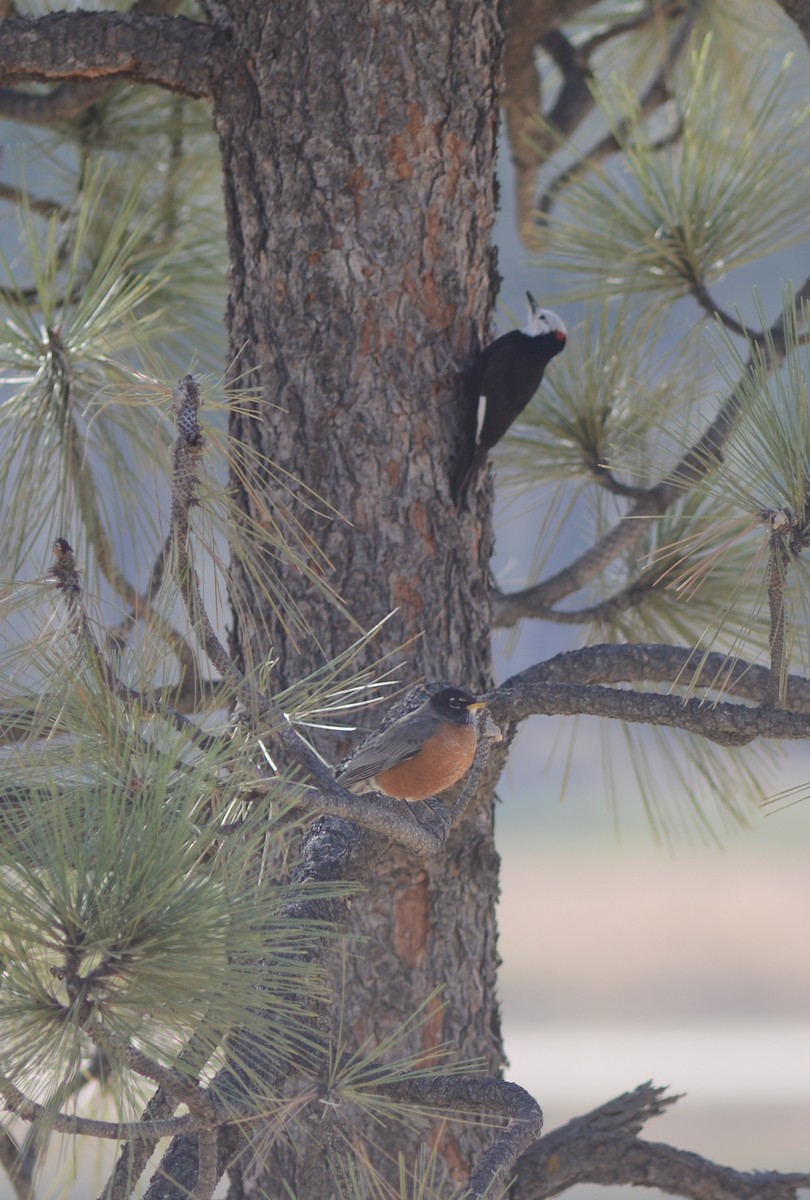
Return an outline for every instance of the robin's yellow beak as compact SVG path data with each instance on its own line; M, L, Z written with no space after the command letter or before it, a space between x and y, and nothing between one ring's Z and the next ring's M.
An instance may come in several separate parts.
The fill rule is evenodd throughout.
M488 707L488 701L479 700L469 704L467 706L468 711L475 711L484 708Z

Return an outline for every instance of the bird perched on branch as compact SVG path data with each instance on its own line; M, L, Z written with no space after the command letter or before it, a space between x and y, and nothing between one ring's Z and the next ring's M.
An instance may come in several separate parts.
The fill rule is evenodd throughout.
M336 773L337 781L350 788L356 784L368 782L376 789L392 797L410 801L423 800L441 793L458 781L471 767L475 755L478 737L473 713L488 704L462 688L446 687L435 693L419 706L371 736Z
M567 330L561 318L551 310L538 308L531 294L527 292L529 310L527 323L522 329L509 331L485 347L465 376L466 422L463 449L452 476L452 493L457 507L465 506L469 487L493 446L499 441L527 405L539 386L547 364L566 346Z

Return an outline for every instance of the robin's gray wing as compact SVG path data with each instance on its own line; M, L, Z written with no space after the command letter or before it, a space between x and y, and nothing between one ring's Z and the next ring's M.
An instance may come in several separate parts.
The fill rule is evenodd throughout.
M397 720L378 736L372 736L346 765L338 770L337 777L341 783L349 785L367 780L416 756L424 744L437 730L436 717L429 713L422 714L417 710Z

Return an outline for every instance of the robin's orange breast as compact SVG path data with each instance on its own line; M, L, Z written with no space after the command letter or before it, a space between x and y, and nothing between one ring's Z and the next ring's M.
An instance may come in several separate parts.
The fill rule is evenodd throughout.
M471 724L459 726L446 724L433 736L425 742L421 750L413 757L388 770L381 772L374 778L373 783L379 790L392 797L410 801L424 800L445 790L458 781L469 769L474 759L477 739L476 728Z

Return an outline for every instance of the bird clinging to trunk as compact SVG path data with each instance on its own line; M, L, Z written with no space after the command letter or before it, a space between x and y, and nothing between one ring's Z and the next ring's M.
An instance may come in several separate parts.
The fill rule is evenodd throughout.
M564 349L568 332L561 318L551 310L538 308L531 294L527 292L529 311L527 323L522 329L509 331L485 347L465 375L466 424L463 449L454 469L452 480L452 492L457 507L466 505L469 488L491 449L503 436L530 401L539 386L547 363Z

